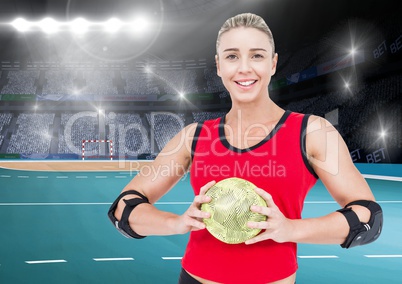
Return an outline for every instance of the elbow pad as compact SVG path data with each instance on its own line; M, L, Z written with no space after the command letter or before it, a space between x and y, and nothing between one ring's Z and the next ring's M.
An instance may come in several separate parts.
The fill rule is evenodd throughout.
M108 216L112 223L121 234L128 238L133 238L140 239L145 237L138 234L132 230L129 224L129 217L133 209L140 204L145 203L149 203L148 198L135 190L130 190L124 192L120 194L111 206L108 212ZM140 196L138 197L127 200L123 200L126 205L123 211L120 221L118 221L114 214L118 204L121 198L129 194L134 194Z
M350 227L349 235L347 237L345 241L341 246L343 248L349 248L370 243L376 240L380 235L382 230L383 220L383 213L381 208L379 204L373 201L362 200L358 200L347 204L344 208L336 211L343 214L347 220ZM359 205L365 207L369 209L371 213L370 219L368 223L362 223L359 219L355 212L351 208L347 208L352 205Z

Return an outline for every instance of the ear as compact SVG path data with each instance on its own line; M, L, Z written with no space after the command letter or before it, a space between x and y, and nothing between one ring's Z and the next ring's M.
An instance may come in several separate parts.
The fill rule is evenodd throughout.
M276 71L278 60L278 53L275 53L275 54L272 60L272 64L271 75L272 77L276 72Z
M220 68L219 62L219 58L218 55L215 55L215 61L217 70L217 74L220 78L221 77Z

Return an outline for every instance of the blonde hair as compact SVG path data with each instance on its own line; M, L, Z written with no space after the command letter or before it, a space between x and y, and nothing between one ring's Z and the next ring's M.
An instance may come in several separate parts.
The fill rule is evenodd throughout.
M272 56L276 55L275 54L275 46L273 37L272 33L270 29L262 17L251 13L242 13L244 14L239 14L226 20L220 29L218 33L216 44L216 53L218 53L218 48L220 43L220 39L223 33L227 32L234 28L244 27L249 28L254 28L259 30L263 32L268 36L270 43L272 47Z

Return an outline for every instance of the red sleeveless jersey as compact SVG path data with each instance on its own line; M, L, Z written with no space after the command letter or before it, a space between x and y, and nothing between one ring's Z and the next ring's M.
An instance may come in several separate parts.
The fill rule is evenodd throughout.
M271 194L275 203L286 217L292 219L300 219L305 197L316 181L317 177L307 161L305 153L305 132L307 124L308 116L287 111L268 136L256 145L246 149L239 149L230 145L225 136L224 125L224 117L206 121L197 128L193 144L193 158L190 174L191 182L195 195L198 195L201 187L210 181L214 180L218 182L223 179L231 177L238 177L248 180ZM227 284L242 283L267 283L285 278L297 271L297 248L296 243L279 243L269 240L250 245L240 244L226 244L213 237L206 229L192 232L182 262L183 268L190 273L209 280Z

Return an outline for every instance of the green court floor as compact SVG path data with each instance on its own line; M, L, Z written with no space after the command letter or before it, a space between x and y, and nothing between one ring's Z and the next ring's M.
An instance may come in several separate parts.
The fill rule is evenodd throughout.
M180 260L185 248L188 236L150 237L140 240L126 239L115 230L107 217L107 211L111 203L132 177L129 172L43 172L0 169L0 283L139 283L144 284L167 283L176 283L180 269ZM298 255L299 267L296 283L368 283L402 283L402 172L402 166L393 166L391 170L381 167L373 167L362 165L362 172L368 174L367 179L377 199L384 209L384 227L382 236L373 244L346 250L337 245L299 245ZM157 203L158 208L178 213L184 212L193 198L188 175ZM337 205L328 194L319 181L308 195L303 213L304 217L320 216L338 209ZM383 176L397 176L391 179Z

